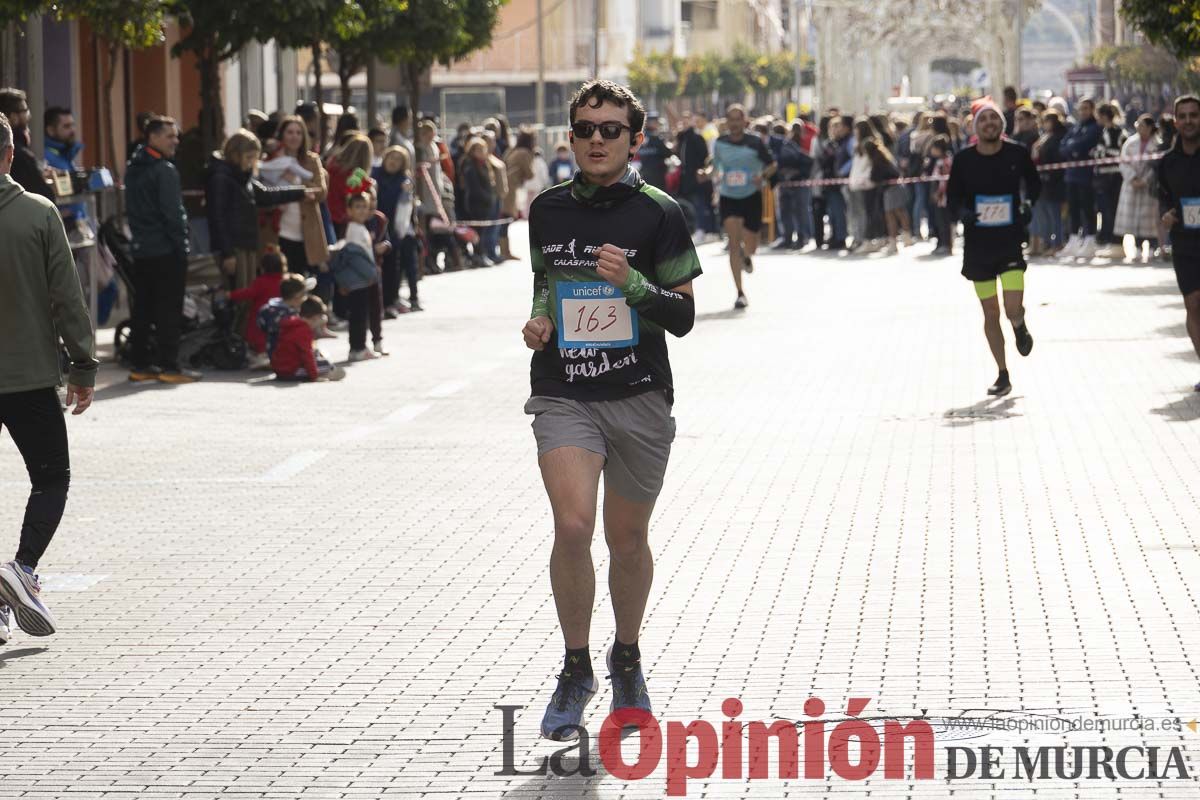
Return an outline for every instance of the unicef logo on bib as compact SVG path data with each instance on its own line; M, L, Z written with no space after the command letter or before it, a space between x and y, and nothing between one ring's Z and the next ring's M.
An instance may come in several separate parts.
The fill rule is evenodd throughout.
M615 293L615 287L609 285L605 285L602 290L604 295L608 297L612 297Z

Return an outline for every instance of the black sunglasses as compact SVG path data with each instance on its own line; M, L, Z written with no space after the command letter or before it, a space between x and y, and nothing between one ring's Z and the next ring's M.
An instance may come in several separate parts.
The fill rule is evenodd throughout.
M619 138L623 130L633 130L630 126L615 122L606 122L597 124L589 121L577 121L572 124L571 129L574 136L585 139L590 139L598 128L603 139L610 140L615 140Z

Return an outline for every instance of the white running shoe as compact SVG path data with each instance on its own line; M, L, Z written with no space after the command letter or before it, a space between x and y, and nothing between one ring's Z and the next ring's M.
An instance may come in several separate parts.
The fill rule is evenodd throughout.
M0 603L0 646L6 644L11 637L10 618L10 608L6 605Z
M27 571L24 567L14 560L0 566L0 601L12 608L18 624L24 632L34 636L48 636L56 632L56 622L50 611L40 598L40 583L37 576Z
M356 362L374 359L378 357L374 352L366 349L360 350L350 350L348 358L348 362Z
M1082 239L1078 253L1076 255L1077 258L1091 259L1097 256L1098 252L1098 248L1094 236L1089 236Z
M1073 234L1062 247L1058 254L1060 258L1067 259L1072 259L1077 257L1083 238Z

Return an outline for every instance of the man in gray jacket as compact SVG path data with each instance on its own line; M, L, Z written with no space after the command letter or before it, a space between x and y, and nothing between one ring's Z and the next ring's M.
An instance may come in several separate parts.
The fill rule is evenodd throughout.
M52 201L27 192L10 177L14 155L13 131L4 115L0 113L0 239L5 250L0 262L0 428L8 433L24 459L32 485L15 559L0 565L0 643L8 642L10 608L21 628L30 635L45 636L55 632L56 621L40 597L40 584L34 571L56 531L65 508L70 476L66 426L57 388L61 383L59 340L65 345L70 361L65 404L75 406L73 414L83 413L91 404L97 366L91 325L63 223Z

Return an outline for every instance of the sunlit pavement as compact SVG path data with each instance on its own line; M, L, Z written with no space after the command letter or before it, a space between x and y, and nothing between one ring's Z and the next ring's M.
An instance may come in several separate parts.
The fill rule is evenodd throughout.
M825 765L823 778L781 780L773 756L768 779L691 777L687 796L851 795L890 798L1194 798L1196 780L1012 779L1013 747L1106 745L1180 747L1188 773L1197 774L1200 734L1186 727L1072 732L949 727L947 719L1190 720L1200 715L1197 530L1200 524L1200 366L1183 332L1183 307L1169 267L1034 264L1027 277L1028 322L1037 344L1027 360L1008 341L1014 393L999 401L984 395L994 376L977 302L955 259L931 259L924 243L891 258L761 254L747 283L751 309L735 315L733 286L719 244L702 247L706 272L695 284L700 319L690 337L672 342L678 435L651 534L657 574L641 644L656 717L663 722L704 720L720 730L723 699L741 699L740 721L812 720L802 709L809 696L824 700L827 738L857 697L878 731L886 717L926 716L937 734L935 779L914 780L910 745L904 779L845 780ZM46 640L16 632L0 658L0 797L664 797L668 756L643 780L621 780L604 769L596 742L610 699L602 655L612 636L603 535L595 537L598 588L592 650L602 687L586 718L594 777L521 774L561 747L535 738L562 651L546 570L552 529L523 406L529 362L519 336L532 287L526 263L429 278L421 286L428 311L386 323L387 360L350 366L342 383L282 387L253 374L213 374L193 387L107 387L86 416L70 419L73 483L65 521L41 568L61 633ZM26 492L22 464L7 437L0 447L0 520L13 548ZM946 746L1004 747L1005 778L946 781ZM504 770L503 714L495 705L515 705L511 770ZM344 360L344 338L324 349Z

